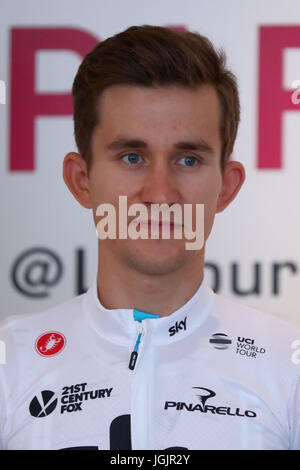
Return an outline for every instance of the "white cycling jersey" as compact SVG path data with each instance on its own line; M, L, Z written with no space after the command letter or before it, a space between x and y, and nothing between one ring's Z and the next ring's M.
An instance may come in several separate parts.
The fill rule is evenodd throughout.
M100 303L97 294L97 278L87 292L53 308L35 314L10 317L1 322L0 338L6 345L6 363L0 366L0 443L2 449L59 449L80 448L106 450L113 449L266 449L300 449L300 391L299 387L300 367L291 357L297 353L292 343L300 339L300 329L270 314L266 314L225 299L215 294L203 281L199 289L185 305L169 316L160 318L129 309L106 309Z

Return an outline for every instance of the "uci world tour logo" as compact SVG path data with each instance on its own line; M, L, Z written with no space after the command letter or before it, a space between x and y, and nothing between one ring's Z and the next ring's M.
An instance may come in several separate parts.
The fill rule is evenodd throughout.
M216 333L215 335L214 333L209 341L214 347L216 349L225 350L223 349L228 349L230 344L232 343L231 339L229 339L227 335L222 333Z
M236 340L236 345L235 352L239 355L245 357L249 357L253 359L257 359L258 357L266 352L266 348L256 346L254 338L249 338L245 336L238 336ZM232 340L228 338L228 335L221 333L214 333L209 340L209 342L215 349L222 350L228 349L232 343Z

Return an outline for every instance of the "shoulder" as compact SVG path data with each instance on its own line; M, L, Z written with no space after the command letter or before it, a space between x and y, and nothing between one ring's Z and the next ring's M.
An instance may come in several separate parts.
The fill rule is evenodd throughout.
M238 325L242 324L253 329L268 329L272 328L273 334L280 331L280 334L290 334L294 335L296 333L300 336L300 323L298 324L280 316L242 304L234 300L228 299L215 293L215 310L217 314L236 322Z
M82 309L82 301L86 293L72 298L62 303L44 310L39 311L34 313L16 314L3 319L0 322L0 339L4 340L8 338L28 331L44 329L44 330L53 329L53 325L64 325L69 323L77 315L79 315Z
M215 293L214 315L218 320L219 327L224 330L222 333L231 334L235 343L241 347L243 341L259 350L264 351L264 356L279 360L283 360L290 364L293 364L293 355L294 351L300 349L300 325L276 315L252 307L246 306L235 301L230 300Z

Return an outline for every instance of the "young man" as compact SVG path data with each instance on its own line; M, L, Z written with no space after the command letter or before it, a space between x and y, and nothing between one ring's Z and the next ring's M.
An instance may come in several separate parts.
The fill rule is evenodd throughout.
M204 244L201 249L186 249L187 237L163 239L161 225L156 222L159 238L98 238L98 273L88 292L58 306L36 314L10 318L1 324L0 335L7 345L7 363L0 369L0 440L3 449L52 449L75 448L114 449L300 449L299 390L299 369L292 361L292 342L300 336L291 325L273 316L240 305L215 295L203 279L205 243L211 231L215 214L224 210L236 196L245 178L242 163L229 160L237 133L239 118L239 97L234 75L225 68L225 55L215 51L209 40L195 33L180 33L160 27L135 26L99 44L82 62L73 85L75 133L79 153L68 153L64 160L64 179L70 191L82 206L92 210L96 227L101 219L97 208L105 203L117 209L117 235L121 226L119 196L126 196L128 207L141 203L147 210L146 221L137 225L149 234L153 219L151 209L154 204L184 207L191 204L194 228L198 204L204 204ZM172 218L171 231L175 233L176 223ZM126 228L134 219L131 212Z

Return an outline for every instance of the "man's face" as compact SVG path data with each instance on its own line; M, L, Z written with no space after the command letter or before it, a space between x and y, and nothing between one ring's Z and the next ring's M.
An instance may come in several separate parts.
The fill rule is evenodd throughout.
M103 92L99 103L100 121L93 134L92 143L93 161L89 176L89 184L95 224L101 219L95 214L99 204L108 203L115 205L117 216L119 196L127 196L128 207L135 203L141 203L150 208L151 204L179 204L183 209L185 204L193 204L193 216L196 204L205 204L205 240L208 238L217 209L218 197L222 188L222 175L220 165L221 146L220 127L220 107L217 94L213 87L206 85L194 90L173 86L157 88L151 88L121 85L108 88ZM199 251L185 249L186 239L160 239L108 239L100 241L100 250L108 250L129 268L147 274L164 274L173 272L187 263L199 258ZM124 143L119 142L127 140L139 142ZM195 144L194 150L191 144Z

